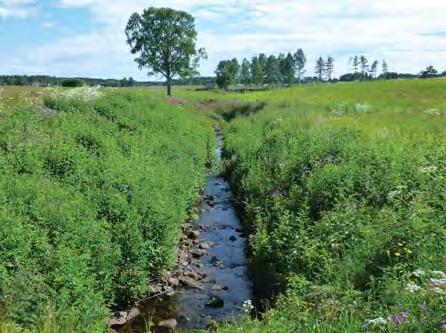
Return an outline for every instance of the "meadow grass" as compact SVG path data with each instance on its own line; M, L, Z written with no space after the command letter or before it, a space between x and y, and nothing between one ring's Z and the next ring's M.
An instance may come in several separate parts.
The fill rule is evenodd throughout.
M446 134L446 80L414 80L306 86L243 94L216 92L204 93L183 91L182 95L217 107L223 118L236 108L238 117L224 126L227 169L236 198L244 210L244 223L251 232L250 245L253 260L262 264L271 275L271 286L279 284L280 296L275 307L265 313L262 320L248 320L240 325L221 326L220 332L430 332L441 331L445 322L446 262ZM254 103L266 102L262 110L255 110L250 106Z
M1 89L0 127L1 213L0 238L0 331L10 333L23 332L104 332L110 309L124 306L150 290L148 279L173 263L181 223L205 180L205 163L214 144L210 123L218 121L223 126L225 138L225 170L230 178L236 199L243 210L243 221L250 233L250 256L270 273L271 284L280 294L274 306L258 319L245 318L241 323L221 325L219 332L277 333L302 332L440 332L445 321L446 263L446 192L446 117L446 80L413 80L300 86L243 94L218 91L200 92L184 88L175 90L178 98L169 103L160 89L60 90L11 88Z

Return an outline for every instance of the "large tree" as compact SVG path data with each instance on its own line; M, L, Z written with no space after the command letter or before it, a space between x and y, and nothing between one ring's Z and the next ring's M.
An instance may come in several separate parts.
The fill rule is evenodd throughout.
M135 13L130 17L125 31L127 36L127 41L131 48L131 52L138 55L135 59L140 69L145 67L149 69L149 75L159 74L166 78L167 94L171 96L171 82L176 77L184 78L197 73L198 62L201 57L205 57L205 53L203 49L197 49L196 44L197 33L193 16L183 11L178 11L168 8L157 8L151 7L144 10L142 14Z

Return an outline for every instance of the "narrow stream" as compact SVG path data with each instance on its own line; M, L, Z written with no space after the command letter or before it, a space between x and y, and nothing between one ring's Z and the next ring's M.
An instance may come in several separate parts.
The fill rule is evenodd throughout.
M208 249L185 263L179 262L180 270L196 272L201 277L195 281L196 287L180 287L176 289L174 296L157 298L143 303L142 314L130 330L133 332L147 332L145 322L150 321L156 324L164 320L176 320L176 331L187 331L205 329L209 321L228 321L237 320L241 313L241 306L245 301L253 299L253 287L248 275L248 266L246 254L246 240L243 235L242 227L234 206L232 194L227 181L223 178L210 172L205 188L205 195L201 205L201 216L196 222L194 229L199 231L199 235L194 244L207 244ZM223 139L221 135L217 134L217 161L221 161ZM155 332L161 332L170 331L164 328L155 328Z

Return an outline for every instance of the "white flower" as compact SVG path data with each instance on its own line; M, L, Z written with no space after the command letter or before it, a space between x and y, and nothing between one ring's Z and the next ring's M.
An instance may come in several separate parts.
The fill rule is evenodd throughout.
M241 310L247 314L250 314L251 312L254 308L254 307L251 300L246 300L242 305Z
M435 279L434 278L430 279L430 280L434 286L439 287L446 286L446 279Z
M432 274L433 275L440 278L441 279L442 279L446 280L446 273L445 273L442 271L433 271L431 272Z
M407 290L414 293L415 292L416 292L422 289L421 287L415 284L407 284L405 288Z
M435 293L440 294L445 294L445 293L441 288L437 287L436 286L433 290Z
M369 325L377 326L378 325L383 325L387 324L387 319L386 319L382 317L378 317L378 318L368 320L365 322Z
M430 115L435 116L439 116L441 115L441 111L438 109L427 109L429 110L425 110L424 113Z
M415 277L420 277L418 278L422 277L426 275L426 272L422 270L418 270L420 269L416 270L412 273Z
M434 173L439 169L435 166L429 166L421 168L420 167L420 172L423 174L429 174Z
M97 86L98 87L83 87L67 89L59 89L53 88L47 90L48 95L53 98L59 98L69 100L81 100L86 102L94 100L100 98L103 94L101 90L101 87Z

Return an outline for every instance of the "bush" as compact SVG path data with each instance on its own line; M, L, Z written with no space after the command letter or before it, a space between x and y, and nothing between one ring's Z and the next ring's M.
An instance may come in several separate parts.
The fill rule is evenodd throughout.
M85 85L85 83L83 80L77 79L66 79L61 82L61 86L64 87L74 88L77 87L81 87Z

